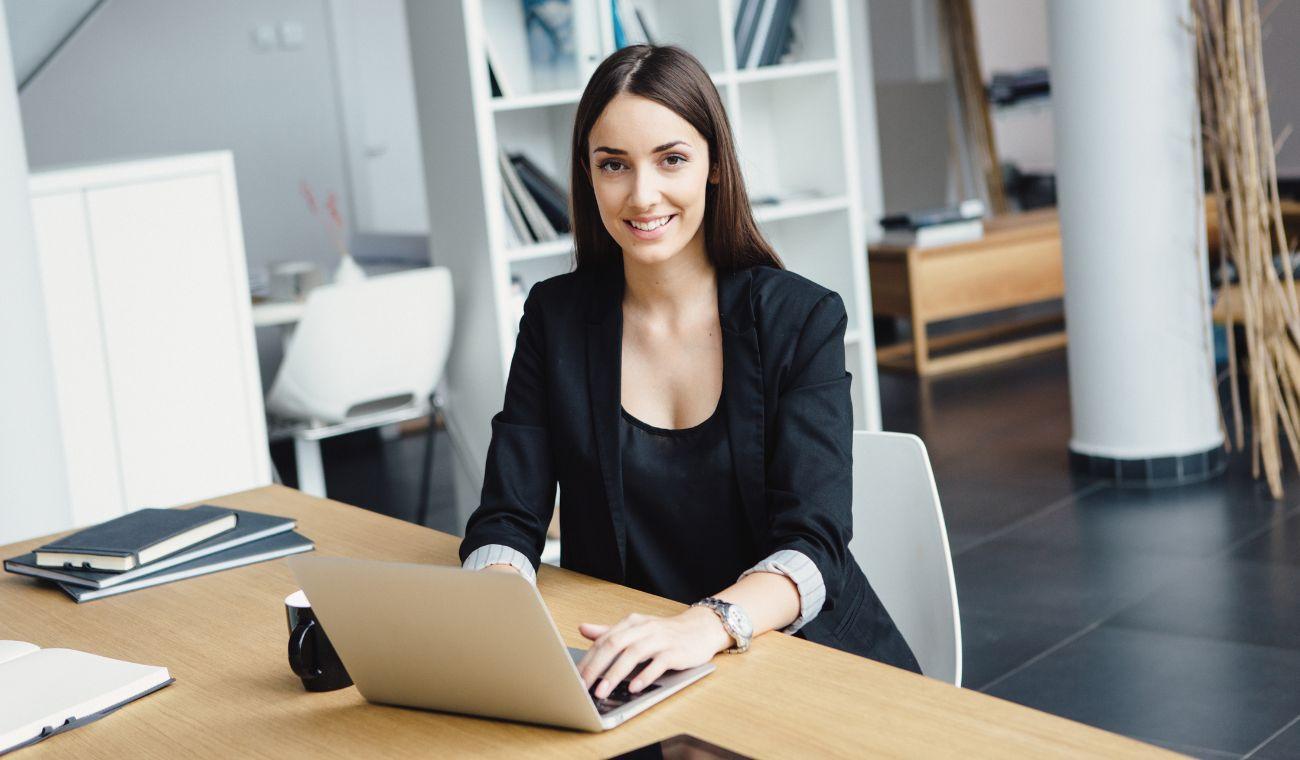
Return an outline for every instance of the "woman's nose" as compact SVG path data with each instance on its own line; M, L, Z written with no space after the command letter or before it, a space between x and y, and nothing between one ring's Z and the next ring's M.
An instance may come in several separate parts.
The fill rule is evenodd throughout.
M635 176L631 195L629 199L629 204L638 209L648 209L657 203L661 194L658 185L658 178L653 171L638 171Z

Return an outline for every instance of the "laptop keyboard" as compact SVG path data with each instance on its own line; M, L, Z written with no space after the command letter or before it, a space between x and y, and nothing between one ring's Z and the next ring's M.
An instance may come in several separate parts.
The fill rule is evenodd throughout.
M649 693L661 687L659 683L648 684L635 694L629 692L630 681L647 665L648 661L640 664L603 699L597 698L594 692L600 681L591 687L589 693L600 715L603 715L626 704L633 699Z

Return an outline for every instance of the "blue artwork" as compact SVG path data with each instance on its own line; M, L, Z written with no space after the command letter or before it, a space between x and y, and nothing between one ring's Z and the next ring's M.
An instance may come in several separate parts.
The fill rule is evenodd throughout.
M531 61L534 66L562 66L574 60L574 24L571 0L522 0Z

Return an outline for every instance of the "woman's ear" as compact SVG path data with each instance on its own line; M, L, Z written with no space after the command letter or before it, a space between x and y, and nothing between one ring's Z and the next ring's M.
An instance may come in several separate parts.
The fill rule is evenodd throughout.
M711 169L708 181L709 184L718 184L720 180L720 168L715 164Z

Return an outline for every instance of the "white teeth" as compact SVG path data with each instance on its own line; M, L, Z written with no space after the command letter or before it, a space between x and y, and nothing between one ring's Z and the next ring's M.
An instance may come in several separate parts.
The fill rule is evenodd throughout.
M648 223L643 223L633 220L629 220L630 224L636 228L643 231L651 231L667 223L671 218L671 216L667 216L652 221Z

